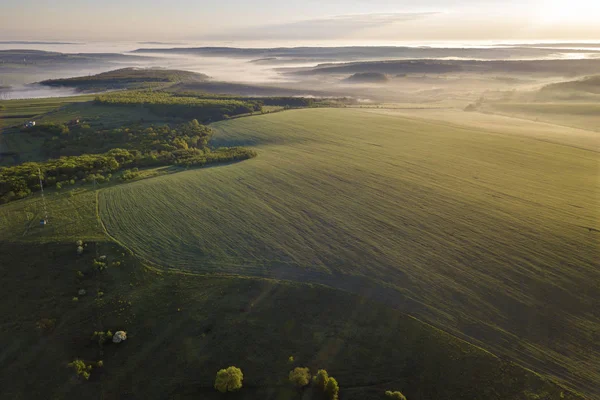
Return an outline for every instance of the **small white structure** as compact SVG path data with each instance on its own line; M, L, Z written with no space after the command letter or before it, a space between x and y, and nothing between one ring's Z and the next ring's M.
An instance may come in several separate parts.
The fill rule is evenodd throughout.
M113 343L120 343L123 341L127 340L127 335L125 331L117 331L113 336Z
M36 122L34 121L27 121L29 122L25 123L25 128L30 128L35 126L36 124Z

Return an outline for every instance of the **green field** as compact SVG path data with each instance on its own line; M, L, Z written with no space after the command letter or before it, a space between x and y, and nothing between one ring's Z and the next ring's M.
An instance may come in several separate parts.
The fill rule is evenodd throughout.
M598 395L600 352L599 340L600 254L598 239L599 216L598 153L527 135L456 126L358 110L327 109L294 111L216 123L215 145L253 145L260 156L240 164L197 170L108 188L100 193L100 214L110 234L141 257L156 264L200 272L256 275L327 284L376 298L537 370L555 377L584 392Z
M244 371L244 386L240 392L226 397L237 399L301 400L309 397L292 388L287 380L288 372L296 366L308 366L314 374L318 368L326 368L340 383L342 400L381 400L385 390L401 390L412 400L489 400L582 399L528 371L401 313L350 294L321 287L242 278L204 278L180 273L166 274L146 268L116 245L105 242L89 242L82 256L76 256L74 243L53 243L37 244L0 240L0 272L4 286L0 314L0 339L5 344L0 352L2 399L181 399L224 399L213 387L216 370L231 365L239 366ZM104 366L93 370L89 381L78 379L66 364L77 358L90 362L103 360ZM100 347L91 338L93 331L127 330L128 340L120 345L108 344ZM99 254L122 263L99 274L92 271L92 259ZM54 321L53 329L36 329L37 323L45 318ZM72 301L81 288L88 292ZM76 271L84 272L83 278L77 278Z
M86 102L92 100L94 96L76 96L74 97L56 98L13 100L8 100L0 101L0 129L6 128L18 125L42 115L58 109L69 104L81 102Z
M44 229L39 227L39 222L44 216L44 208L40 194L20 201L14 202L0 206L0 241L19 241L36 243L61 242L73 242L77 240L105 240L105 235L97 215L97 194L89 184L87 188L80 188L62 192L46 191L45 200L50 222Z
M496 113L534 120L549 122L555 124L600 132L600 105L597 101L589 102L565 101L562 102L557 101L545 103L543 102L538 103L530 102L511 102L487 103L482 107L482 111Z

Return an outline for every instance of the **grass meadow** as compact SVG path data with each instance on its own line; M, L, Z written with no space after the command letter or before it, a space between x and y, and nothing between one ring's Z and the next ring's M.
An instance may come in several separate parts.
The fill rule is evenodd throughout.
M145 267L117 245L106 242L88 242L82 255L76 256L74 243L40 243L0 240L0 272L4 286L0 314L0 338L5 344L0 352L2 399L166 399L223 399L213 386L216 370L234 364L244 371L242 391L226 396L233 399L298 400L311 398L288 383L288 372L298 366L309 367L314 374L318 368L326 368L341 384L341 398L348 400L381 400L386 390L401 390L413 400L452 399L578 400L582 398L522 368L397 311L357 296L316 285L304 285L238 277L201 277L180 272L167 273ZM110 343L101 346L91 338L93 331L127 330L128 340L118 345ZM103 360L103 367L94 368L89 380L77 379L67 363L77 358L90 363ZM100 273L92 271L92 261L99 253L120 264ZM42 320L53 320L51 327L42 331L35 326ZM81 288L88 292L73 301Z
M558 379L579 390L598 395L600 355L600 279L598 153L587 146L578 147L550 138L493 129L446 124L354 109L308 109L214 123L214 145L251 145L260 155L255 159L238 164L189 171L107 188L99 193L99 213L110 235L148 262L199 273L249 275L325 284L379 299L494 352Z

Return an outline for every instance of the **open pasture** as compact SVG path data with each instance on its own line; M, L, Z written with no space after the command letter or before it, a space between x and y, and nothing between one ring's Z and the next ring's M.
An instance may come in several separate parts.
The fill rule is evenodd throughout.
M215 123L217 145L253 145L260 155L256 159L233 165L185 172L110 188L100 194L100 213L109 233L145 259L165 266L205 273L226 273L256 275L323 283L359 292L371 287L370 295L386 301L427 321L558 378L583 391L598 394L600 350L598 343L600 283L598 153L517 134L454 126L358 110L322 109L295 111Z

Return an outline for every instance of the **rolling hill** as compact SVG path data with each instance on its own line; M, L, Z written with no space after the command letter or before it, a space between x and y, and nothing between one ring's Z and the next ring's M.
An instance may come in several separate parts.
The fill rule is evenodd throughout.
M344 80L344 82L351 83L384 83L389 81L389 78L385 74L374 72L366 72L364 73L357 73L352 75Z
M418 59L414 60L394 60L353 62L338 64L321 64L315 67L307 68L287 68L288 73L301 76L310 76L372 72L388 74L431 74L435 75L450 74L476 74L480 76L490 75L527 76L535 76L539 77L550 76L566 76L573 77L597 73L600 63L599 59L575 60L502 60L483 61L477 60L451 60Z
M40 82L41 85L56 87L68 87L75 88L79 90L101 90L133 88L138 88L150 85L169 84L173 84L183 82L199 82L206 81L209 77L204 74L186 71L152 68L124 68L93 75L62 79L53 79Z
M600 95L600 75L596 75L594 76L590 76L579 80L556 83L547 85L541 89L541 92L576 92L593 94Z
M181 273L163 273L141 265L118 246L102 241L88 243L82 256L75 255L73 243L35 243L30 236L28 241L0 241L0 269L5 287L1 304L0 337L6 345L0 351L2 399L165 399L222 399L223 395L214 390L214 375L218 369L231 364L239 366L244 372L244 387L234 398L248 400L307 399L287 382L288 372L296 366L308 366L314 374L318 368L326 368L340 382L342 398L348 400L381 400L385 390L401 390L413 400L470 398L476 400L500 399L533 400L541 398L555 400L579 400L583 398L531 372L401 313L356 296L316 285L310 286L236 277L208 278ZM91 338L93 331L126 329L128 340L118 345L110 343L100 346ZM92 362L101 359L104 365L93 369L89 380L78 379L66 364L77 358ZM94 254L101 254L121 263L99 275L91 270ZM84 277L77 278L76 271L84 271ZM82 288L86 294L73 299Z
M445 124L349 109L301 110L216 123L215 144L254 146L260 157L239 165L197 170L109 188L100 193L100 215L110 235L150 263L199 273L248 275L324 284L377 299L563 382L587 394L598 395L600 349L598 345L600 285L598 233L598 153L527 135Z

